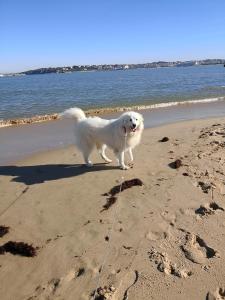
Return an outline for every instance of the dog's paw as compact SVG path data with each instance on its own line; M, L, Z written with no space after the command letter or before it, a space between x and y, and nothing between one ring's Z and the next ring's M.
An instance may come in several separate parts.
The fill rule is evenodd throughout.
M121 169L123 170L127 170L131 167L125 165L124 166L120 166Z
M110 159L105 159L106 164L107 163L111 163L113 161Z
M87 163L86 164L87 167L92 167L93 165L93 163L89 162Z

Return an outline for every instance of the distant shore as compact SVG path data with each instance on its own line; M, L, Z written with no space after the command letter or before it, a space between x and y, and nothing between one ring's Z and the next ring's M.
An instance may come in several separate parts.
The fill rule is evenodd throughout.
M21 72L5 74L0 74L0 77L7 76L35 75L39 74L62 73L82 72L95 71L116 71L143 68L151 68L174 67L183 67L212 65L216 65L220 64L225 66L225 59L205 59L203 60L199 60L177 61L161 61L136 64L108 64L94 65L96 64L90 65L78 65L59 67L47 67L29 70Z

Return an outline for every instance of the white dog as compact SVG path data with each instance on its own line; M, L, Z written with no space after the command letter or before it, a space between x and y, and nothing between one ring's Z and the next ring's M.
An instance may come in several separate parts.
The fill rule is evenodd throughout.
M142 114L134 112L124 112L118 119L108 120L97 117L86 117L84 112L78 108L71 108L60 114L60 117L70 117L74 118L76 123L75 128L75 143L77 147L82 153L87 166L92 166L92 162L88 159L95 145L97 148L102 158L107 162L112 162L106 155L105 152L107 146L113 150L119 162L121 169L125 170L129 168L124 161L124 154L127 150L129 153L131 162L133 162L133 158L132 149L139 144L144 127Z

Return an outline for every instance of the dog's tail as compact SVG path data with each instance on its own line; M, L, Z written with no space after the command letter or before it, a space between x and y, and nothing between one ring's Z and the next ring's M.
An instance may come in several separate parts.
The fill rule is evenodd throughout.
M75 108L71 108L66 110L60 114L59 115L60 118L71 118L75 119L75 120L77 123L87 118L86 117L86 116L84 112L80 108L76 108L75 106Z

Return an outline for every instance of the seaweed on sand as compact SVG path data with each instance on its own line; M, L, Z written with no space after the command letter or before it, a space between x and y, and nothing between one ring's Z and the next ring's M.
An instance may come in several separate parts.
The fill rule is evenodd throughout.
M37 253L36 252L37 248L34 248L33 246L23 242L18 242L10 241L4 244L5 245L0 246L0 254L5 254L3 253L8 252L14 255L18 255L28 257L32 257L36 256Z
M0 237L2 237L9 232L10 227L9 227L2 225L0 227Z
M115 195L121 192L134 186L142 186L143 184L143 183L140 179L136 178L129 180L127 180L123 182L119 185L114 186L108 193L103 194L103 196L108 196L106 204L103 205L103 209L101 211L107 210L117 201L117 197L115 197Z

